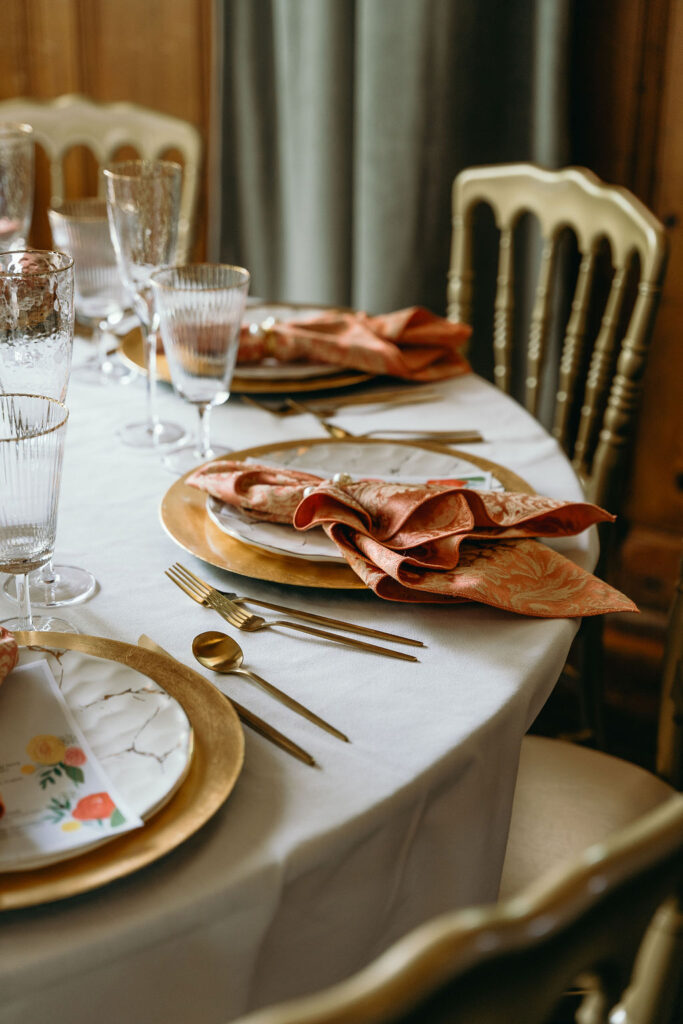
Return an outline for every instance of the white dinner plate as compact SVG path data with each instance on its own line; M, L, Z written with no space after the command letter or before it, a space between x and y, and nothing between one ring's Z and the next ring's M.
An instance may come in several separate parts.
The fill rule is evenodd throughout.
M146 821L172 797L187 775L193 751L193 731L185 712L175 700L148 677L118 662L101 659L76 651L64 651L57 656L52 653L21 648L20 665L39 659L46 659L77 722L112 784L125 800L131 810ZM15 870L31 870L74 857L116 838L112 836L70 850L22 861Z
M303 380L309 378L335 375L345 368L334 364L292 363L282 363L270 357L257 364L238 364L234 373L244 380ZM309 320L331 310L318 307L309 307L293 308L289 306L273 304L261 304L246 308L243 320L244 324L260 324L269 318L280 321L293 320Z
M329 479L336 473L344 472L355 478L367 477L405 483L422 483L435 479L457 480L478 490L503 490L502 486L490 472L483 470L459 456L389 442L367 446L348 440L320 444L304 450L290 449L268 455L268 465L276 464L305 471ZM320 527L301 532L286 524L257 521L241 510L208 495L206 506L209 517L223 532L243 542L268 552L291 555L311 561L344 563L345 559Z

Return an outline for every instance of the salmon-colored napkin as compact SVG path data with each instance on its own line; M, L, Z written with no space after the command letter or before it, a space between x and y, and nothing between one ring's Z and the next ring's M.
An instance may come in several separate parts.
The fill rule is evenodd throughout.
M534 538L571 536L598 522L613 521L615 517L594 505L517 493L477 491L444 480L418 485L367 480L345 483L330 482L306 473L236 461L221 461L201 466L186 482L262 520L292 524L300 531L322 526L356 574L379 596L390 600L425 602L474 601L526 615L541 617L574 617L637 609L627 597Z
M18 646L14 635L0 626L0 684L3 680L15 666L18 659Z
M462 351L472 329L464 324L450 322L421 307L412 307L384 315L370 316L362 312L329 311L310 320L277 322L267 329L244 326L241 331L238 364L253 363L272 357L284 363L299 361L331 364L347 369L355 369L375 374L384 374L417 381L432 381L469 373L470 367Z

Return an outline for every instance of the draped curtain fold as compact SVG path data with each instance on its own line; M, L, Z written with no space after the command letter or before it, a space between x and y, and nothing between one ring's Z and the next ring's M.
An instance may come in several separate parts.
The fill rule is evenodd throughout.
M226 0L221 5L223 44L220 88L222 107L220 257L246 265L252 271L252 293L271 299L347 305L377 313L418 303L445 313L450 231L450 190L455 173L468 165L530 159L553 167L565 159L566 98L564 94L571 0Z

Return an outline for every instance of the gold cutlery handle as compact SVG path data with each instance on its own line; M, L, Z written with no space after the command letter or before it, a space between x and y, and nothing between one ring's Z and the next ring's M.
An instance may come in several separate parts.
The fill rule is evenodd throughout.
M333 735L345 742L349 742L348 737L329 723L253 671L243 668L233 668L232 673L243 675L251 679L258 685L286 706Z
M224 693L219 690L234 708L240 720L260 735L299 760L311 766L317 766L315 759L305 750L274 727ZM190 678L197 677L206 682L205 678L181 662L144 633L138 639L138 645L163 655L172 661Z
M357 640L341 636L337 634L285 620L270 620L267 625L272 626L277 625L309 634L360 650L408 661L417 662L419 659L413 655L370 644Z

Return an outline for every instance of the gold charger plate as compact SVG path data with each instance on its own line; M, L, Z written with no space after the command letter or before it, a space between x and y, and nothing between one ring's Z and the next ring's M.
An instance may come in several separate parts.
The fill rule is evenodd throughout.
M302 379L271 379L241 378L237 373L232 377L231 392L237 394L267 394L300 393L348 388L372 380L374 375L353 370L345 370L338 373ZM135 328L120 339L119 353L124 362L140 372L145 372L145 365L142 335L139 328ZM167 360L163 353L157 353L157 376L162 382L171 383L171 376Z
M283 555L260 549L229 536L213 523L206 510L206 493L185 484L186 474L172 485L161 500L160 514L162 525L171 538L185 550L212 565L244 576L271 582L328 589L368 589L358 576L345 564L309 561L295 556ZM506 490L534 493L530 485L515 473L487 459L431 442L397 441L392 438L391 443L458 456L493 474ZM223 458L231 460L262 457L274 452L335 443L330 437L267 444L231 453ZM362 445L386 444L386 438L358 438L353 440ZM348 444L350 439L341 439L338 444Z
M171 799L141 828L124 834L79 856L33 870L0 874L0 910L11 910L56 901L100 887L132 873L164 856L192 835L215 814L231 792L242 768L244 756L244 735L237 715L229 701L207 681L203 687L196 674L167 657L131 644L100 637L52 632L16 632L19 645L73 650L121 663L149 677L181 705L191 723L194 739L193 753L186 777Z

